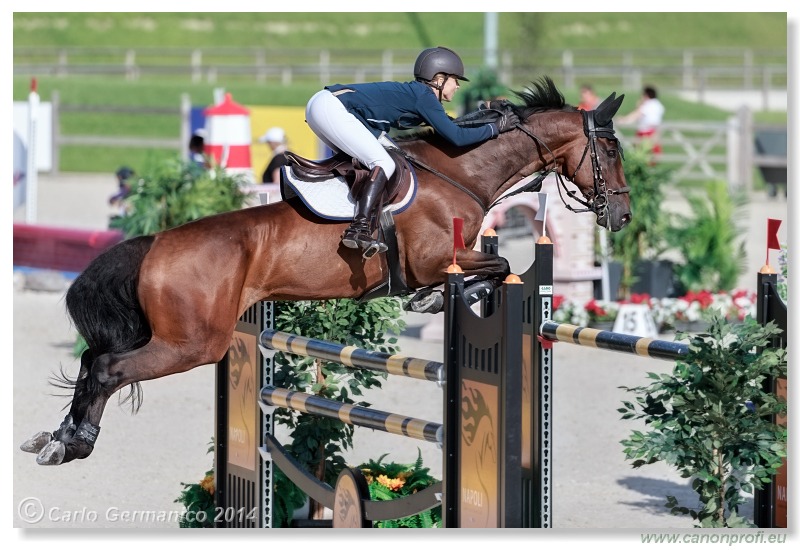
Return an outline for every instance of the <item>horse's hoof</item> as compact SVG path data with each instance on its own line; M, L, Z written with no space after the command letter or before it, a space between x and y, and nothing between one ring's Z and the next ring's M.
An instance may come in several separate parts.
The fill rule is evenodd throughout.
M38 453L48 444L53 440L53 433L43 431L38 433L19 446L21 451L33 453Z
M44 447L38 455L36 460L39 465L61 465L65 457L66 447L63 442L56 440L57 441L52 441Z
M434 314L442 311L444 304L444 299L442 291L434 291L417 299L412 299L408 304L411 311L418 313L427 313Z
M464 292L466 296L468 304L472 305L478 302L492 293L494 289L494 285L490 281L487 280L476 282L466 288Z

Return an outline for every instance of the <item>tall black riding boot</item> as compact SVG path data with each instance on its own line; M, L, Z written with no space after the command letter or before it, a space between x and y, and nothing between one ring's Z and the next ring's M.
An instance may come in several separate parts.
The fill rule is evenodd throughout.
M371 235L377 227L378 208L381 202L381 197L388 181L384 171L381 167L377 166L372 170L359 195L356 199L356 203L354 219L350 226L343 232L342 243L349 248L360 248L364 250L363 257L368 258L378 252L385 252L387 248L386 244Z

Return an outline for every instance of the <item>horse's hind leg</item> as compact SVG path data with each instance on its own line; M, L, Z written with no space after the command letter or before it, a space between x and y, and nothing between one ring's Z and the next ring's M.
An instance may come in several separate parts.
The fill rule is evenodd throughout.
M99 407L101 416L107 400L115 391L108 391L98 385L95 374L100 371L101 361L95 361L92 355L87 351L82 356L81 368L76 383L70 410L48 443L38 450L37 463L44 465L57 465L78 458L84 458L90 454L93 449L99 430L99 417L94 424L88 419L88 409ZM108 358L112 354L105 354L96 359Z
M93 358L91 351L87 350L81 355L81 365L78 376L74 383L75 387L74 394L70 410L57 429L53 432L41 431L20 445L20 449L26 452L38 453L48 444L54 440L67 441L73 437L77 428L75 421L77 413L77 403L81 402L81 396L86 390L86 381ZM58 387L66 388L72 383L65 376L58 379Z
M182 347L170 345L154 337L146 345L133 351L117 354L102 354L92 362L88 375L80 379L76 391L70 413L77 427L71 437L64 439L54 439L41 450L37 457L37 463L44 465L56 465L87 457L93 450L100 429L99 425L108 399L117 391L128 385L185 371L199 365L217 361L224 354L230 339L217 338L221 343L186 344ZM203 337L198 335L198 341L202 341Z

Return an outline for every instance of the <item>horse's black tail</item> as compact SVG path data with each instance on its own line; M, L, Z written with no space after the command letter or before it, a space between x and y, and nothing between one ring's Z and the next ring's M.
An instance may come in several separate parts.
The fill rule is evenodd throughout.
M147 343L153 334L139 302L137 289L141 264L153 244L153 236L135 238L121 242L95 258L71 285L66 294L66 306L75 328L85 340L88 347L81 362L90 367L92 360L105 353L120 353L136 349ZM80 400L91 400L100 389L90 376L87 382L90 387L87 392L74 397ZM137 409L141 399L139 387L131 387L132 406ZM63 378L59 380L72 385L76 382Z
M121 242L94 259L72 284L66 294L66 306L75 327L85 340L89 349L95 357L105 353L120 353L133 350L145 344L151 338L151 330L139 303L137 289L140 266L153 241L153 237L139 237Z

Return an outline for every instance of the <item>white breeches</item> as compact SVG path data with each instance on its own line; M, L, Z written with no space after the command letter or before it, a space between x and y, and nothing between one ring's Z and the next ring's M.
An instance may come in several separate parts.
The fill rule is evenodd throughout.
M371 169L379 165L384 171L387 178L391 177L395 170L395 165L390 156L378 140L355 116L348 112L344 105L330 91L323 89L315 94L309 101L306 108L306 119L307 123L314 133L333 150L343 152L359 160Z

